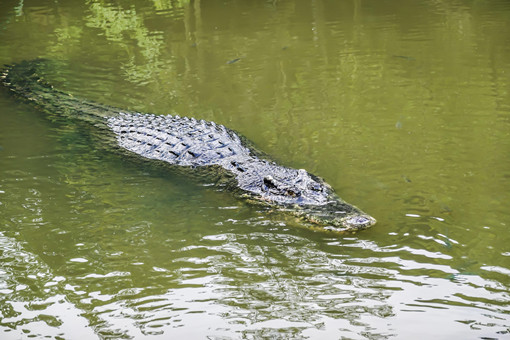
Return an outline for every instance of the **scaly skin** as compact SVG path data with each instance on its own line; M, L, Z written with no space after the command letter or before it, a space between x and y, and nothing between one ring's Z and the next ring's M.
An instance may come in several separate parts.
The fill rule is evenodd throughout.
M365 229L376 223L374 219L357 208L341 200L325 181L303 170L284 167L261 157L251 144L232 130L212 122L177 116L163 116L131 112L77 98L64 92L53 89L39 73L41 69L46 67L47 62L43 60L33 60L11 65L4 69L1 82L19 97L34 104L44 111L90 122L112 138L104 140L112 143L116 140L116 147L144 158L155 160L175 166L190 168L207 167L222 173L220 177L230 182L227 188L250 202L260 203L300 217L317 225L315 229L319 229L339 232Z

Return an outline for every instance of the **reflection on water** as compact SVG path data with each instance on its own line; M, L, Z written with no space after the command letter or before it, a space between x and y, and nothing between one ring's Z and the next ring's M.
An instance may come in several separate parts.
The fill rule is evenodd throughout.
M89 323L87 319L82 316L83 311L78 308L74 304L70 303L64 291L58 288L67 278L54 275L51 268L46 265L39 257L26 251L22 245L13 239L0 233L0 261L2 265L0 272L0 303L2 307L0 311L3 334L1 338L12 339L22 338L28 335L32 336L62 338L73 338L76 334L76 329L80 329L80 334L89 339L95 338L94 332L88 327Z
M510 166L508 155L510 47L508 39L510 7L506 1L468 3L456 1L286 1L265 2L175 1L130 1L120 4L101 1L0 3L0 62L5 63L43 56L62 61L49 76L58 87L89 99L146 112L175 113L218 121L241 132L281 163L320 174L345 198L377 218L378 225L362 233L341 237L309 231L297 221L246 204L223 192L175 173L120 157L95 137L92 128L43 114L27 105L17 103L3 90L0 96L0 338L90 338L310 338L316 339L417 337L504 338L510 334L510 283L508 213Z

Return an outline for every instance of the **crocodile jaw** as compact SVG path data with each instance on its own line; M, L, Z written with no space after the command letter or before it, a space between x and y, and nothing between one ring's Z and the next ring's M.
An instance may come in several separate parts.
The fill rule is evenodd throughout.
M361 230L366 229L370 227L376 223L376 220L372 217L368 215L364 214L359 214L355 215L349 216L333 222L334 226L329 228L334 231L341 232L348 232L352 231L352 232Z

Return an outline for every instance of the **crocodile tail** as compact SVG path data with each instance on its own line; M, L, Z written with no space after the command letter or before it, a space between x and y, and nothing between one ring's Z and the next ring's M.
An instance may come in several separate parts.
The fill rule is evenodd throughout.
M48 74L54 67L56 62L45 59L35 59L8 65L5 67L0 76L1 83L14 93L17 97L25 101L30 102L47 112L53 115L58 115L67 116L93 122L99 122L104 120L103 118L116 114L118 112L114 108L78 98L68 93L57 90L45 79L44 74Z
M30 99L35 94L41 91L45 92L53 88L44 80L40 74L42 70L48 63L48 61L44 59L35 59L28 61L23 61L19 63L8 65L6 65L0 76L2 84L11 90L16 95L20 97Z

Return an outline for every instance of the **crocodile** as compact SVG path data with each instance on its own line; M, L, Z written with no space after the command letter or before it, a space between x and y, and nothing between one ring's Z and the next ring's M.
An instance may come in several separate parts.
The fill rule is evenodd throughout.
M299 217L308 222L310 228L341 233L362 230L374 225L376 220L356 207L343 201L324 180L302 169L295 169L279 165L257 150L248 140L238 133L222 125L209 121L175 115L163 115L147 114L125 110L82 99L54 88L45 78L43 73L47 69L48 61L43 58L6 65L0 76L1 82L18 98L33 103L41 110L53 115L62 116L89 122L109 136L106 140L115 148L144 159L159 161L173 167L182 167L194 171L205 169L219 175L216 184L227 188L238 196L250 202L264 205Z

